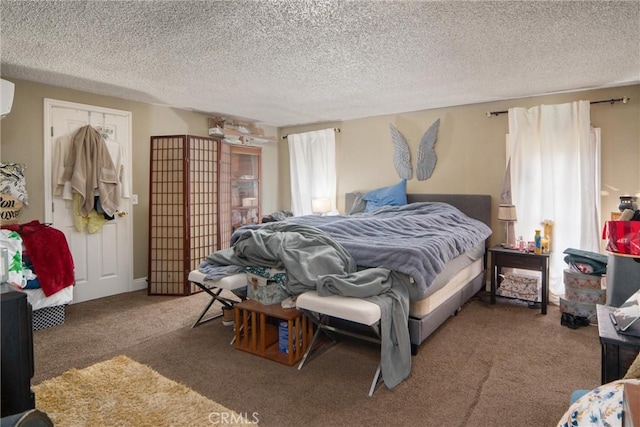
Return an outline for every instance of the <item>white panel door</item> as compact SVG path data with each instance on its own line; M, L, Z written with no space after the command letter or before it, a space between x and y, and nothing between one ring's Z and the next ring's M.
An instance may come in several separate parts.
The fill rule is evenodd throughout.
M119 144L122 148L126 178L131 176L131 113L129 112L61 101L45 99L45 221L65 234L73 257L75 270L74 303L90 300L133 290L132 263L133 250L131 234L131 200L127 197L130 193L130 179L123 179L124 193L117 214L103 225L98 232L78 231L74 225L72 201L53 195L55 179L53 171L60 144L74 134L77 129L88 124L104 129L110 152Z

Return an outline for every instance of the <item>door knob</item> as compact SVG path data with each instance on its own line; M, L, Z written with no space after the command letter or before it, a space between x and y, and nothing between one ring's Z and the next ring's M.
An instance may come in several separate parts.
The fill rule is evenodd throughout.
M127 215L127 212L121 211L117 211L117 215L120 217L123 217Z

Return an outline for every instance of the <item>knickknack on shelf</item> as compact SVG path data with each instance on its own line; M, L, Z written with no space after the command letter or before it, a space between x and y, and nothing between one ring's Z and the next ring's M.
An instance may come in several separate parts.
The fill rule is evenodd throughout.
M220 138L229 143L249 145L247 144L261 144L275 142L275 137L264 136L264 130L253 123L249 122L243 122L221 117L212 117L208 119L208 132L210 137L216 138Z

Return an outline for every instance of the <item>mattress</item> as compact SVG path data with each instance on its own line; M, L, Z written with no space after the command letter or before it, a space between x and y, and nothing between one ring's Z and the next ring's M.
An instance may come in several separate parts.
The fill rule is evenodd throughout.
M481 273L484 268L484 246L481 245L447 262L444 269L436 278L433 283L429 286L427 295L420 299L412 299L410 302L410 316L418 318L423 317L428 314L439 305L464 287L470 281Z
M474 278L478 276L483 270L483 260L476 260L470 265L461 270L452 278L448 284L426 298L419 300L410 302L410 309L409 313L411 317L420 318L425 316L465 286Z

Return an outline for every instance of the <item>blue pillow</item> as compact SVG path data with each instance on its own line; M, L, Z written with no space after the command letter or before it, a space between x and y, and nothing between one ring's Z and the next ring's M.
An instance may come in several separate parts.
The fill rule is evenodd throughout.
M379 188L371 191L363 195L362 199L366 201L366 205L365 212L370 212L382 206L401 206L407 204L406 191L406 180L402 180L397 184L392 186Z

